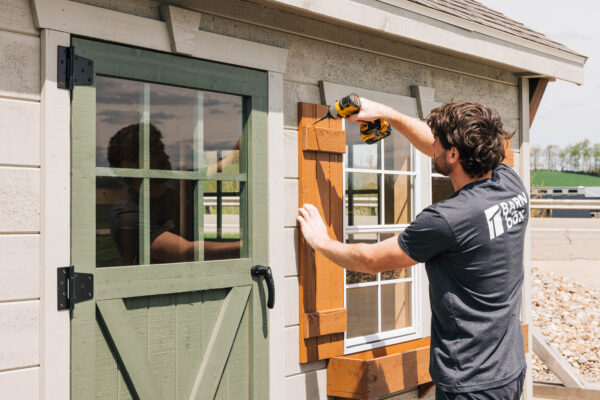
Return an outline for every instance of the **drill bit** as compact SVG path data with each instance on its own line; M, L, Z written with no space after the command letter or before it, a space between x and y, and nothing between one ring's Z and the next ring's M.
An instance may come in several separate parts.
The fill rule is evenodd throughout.
M322 121L330 116L329 111L325 116L316 121L308 127L312 127L316 125L317 123Z

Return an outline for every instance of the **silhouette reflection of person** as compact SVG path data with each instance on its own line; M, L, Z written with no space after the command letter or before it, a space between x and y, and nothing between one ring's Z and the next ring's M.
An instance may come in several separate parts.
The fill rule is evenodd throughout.
M164 263L194 261L197 247L204 246L204 260L236 258L240 257L240 241L227 241L205 240L201 242L194 241L194 219L193 188L194 180L150 179L150 255L152 263ZM123 265L139 265L139 232L142 219L139 207L139 196L142 180L138 178L121 178L127 188L123 198L112 207L109 216L111 235L119 252ZM139 168L139 140L140 124L134 124L121 129L109 140L108 159L111 168ZM150 123L150 169L159 170L172 170L171 164L162 139L162 134L154 125Z

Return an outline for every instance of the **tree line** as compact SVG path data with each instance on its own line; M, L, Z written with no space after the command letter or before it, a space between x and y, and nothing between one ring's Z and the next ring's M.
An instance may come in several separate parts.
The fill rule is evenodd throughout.
M543 147L535 145L530 148L531 168L535 170L541 169L567 171L571 171L600 174L600 143L592 144L587 138L583 141L563 147L552 144L547 145Z

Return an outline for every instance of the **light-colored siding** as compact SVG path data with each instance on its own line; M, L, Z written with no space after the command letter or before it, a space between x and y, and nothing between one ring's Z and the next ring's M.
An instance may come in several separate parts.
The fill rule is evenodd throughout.
M312 371L286 378L286 393L284 397L289 400L316 400L327 399L327 372L324 368L320 370Z
M40 163L40 106L38 102L24 101L5 99L0 98L0 144L0 165L23 165L38 166Z
M40 41L39 37L32 36L9 32L4 31L0 31L0 52L3 56L0 59L0 97L7 97L17 99L26 99L39 101L40 97Z
M0 343L0 371L35 366L39 364L39 300L31 301L0 303Z
M295 375L305 373L309 371L317 370L325 368L327 364L325 360L317 361L309 363L301 364L298 362L299 358L299 325L295 325L285 328L285 374L288 378Z
M36 168L0 167L0 233L11 232L39 232L40 188L40 170Z
M298 277L288 277L284 279L284 285L283 289L285 292L285 327L295 325L299 323L299 282Z
M299 272L298 270L299 260L299 252L297 251L298 245L298 235L299 233L298 228L284 228L283 233L284 239L285 237L284 252L282 262L286 277L294 276L298 276Z
M0 397L15 400L35 400L39 398L39 350L40 286L39 279L40 257L40 110L40 33L34 26L33 17L29 0L5 0L0 3L0 113L0 235Z
M11 400L35 400L39 399L39 367L34 367L17 370L4 372L0 374L0 386L2 395L5 396Z
M297 225L296 219L298 212L298 179L285 179L284 182L285 208L284 206L284 227L293 227Z
M39 298L39 254L40 248L39 235L0 235L0 301L31 299Z

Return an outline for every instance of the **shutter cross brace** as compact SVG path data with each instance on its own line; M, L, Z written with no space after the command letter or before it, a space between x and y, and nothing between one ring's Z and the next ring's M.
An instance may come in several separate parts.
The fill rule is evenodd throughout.
M58 46L57 61L57 87L65 89L73 90L74 86L83 85L89 86L93 84L94 67L94 63L92 60L79 56L75 55L75 48L72 46L68 47Z

